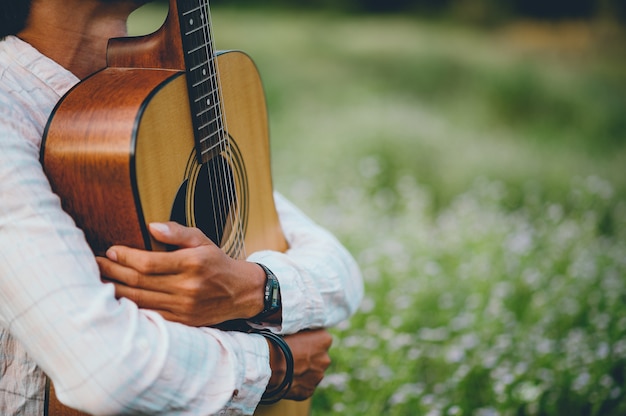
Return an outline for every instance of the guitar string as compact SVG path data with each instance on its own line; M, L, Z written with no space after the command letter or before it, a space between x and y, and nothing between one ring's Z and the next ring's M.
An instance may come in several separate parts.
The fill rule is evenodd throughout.
M201 81L213 80L215 85L211 85L211 90L205 96L213 98L213 102L206 105L211 105L216 109L217 117L213 120L206 120L207 112L200 114L203 123L197 123L202 126L208 126L215 122L219 130L213 134L218 134L218 143L203 150L202 153L218 148L219 153L230 155L230 141L225 129L225 117L222 117L221 94L218 81L218 72L214 55L209 48L213 39L210 29L210 11L208 7L208 1L204 0L200 5L196 5L195 11L200 13L200 26L204 42L197 50L201 50L204 45L205 61L208 69L213 71L208 78ZM231 223L231 233L233 237L229 239L235 242L234 246L236 251L243 251L245 257L245 247L243 243L243 229L240 225L241 210L239 206L237 193L234 186L232 177L228 173L228 168L224 157L219 157L216 163L211 165L212 173L214 177L218 177L219 166L222 166L223 181L217 181L217 185L224 185L225 181L228 185L226 190L220 188L221 192L211 192L211 195L218 195L217 205L229 208L230 202L234 203L235 209L227 209ZM213 210L218 214L213 218L215 229L219 229L218 222L224 224L223 211L215 208L216 202L212 197ZM227 203L218 200L226 194ZM210 181L211 191L214 191L212 181ZM192 14L195 9L191 9L188 14ZM202 81L197 83L193 85L201 85Z
M232 182L229 187L229 192L233 192L233 205L234 209L232 215L233 219L232 223L234 228L235 236L235 240L236 254L241 257L246 258L246 254L244 242L243 216L243 212L239 199L240 197L236 190L235 173L236 175L236 166L232 167L233 176L229 176ZM228 148L228 153L231 157L235 157L234 153L232 153L232 149L227 122L227 118L224 114L222 118L223 122L224 135ZM224 104L219 73L219 69L217 65L215 65L215 71L218 90L219 101L221 104L219 108L221 114ZM210 27L212 27L212 17L208 3L209 0L207 0L207 7ZM213 33L211 30L211 44L213 45L214 55L213 53L214 60L216 56L214 48L215 43L213 37Z
M209 40L206 44L207 55L212 63L215 90L217 97L215 101L218 115L217 118L223 141L219 140L222 144L222 150L225 157L218 159L223 167L223 172L226 184L226 203L224 207L228 209L228 213L232 228L230 232L234 232L235 256L243 255L245 259L245 248L243 242L243 230L241 226L241 210L234 182L234 176L229 176L228 163L228 158L232 157L230 139L228 134L227 121L226 117L222 114L223 106L223 99L220 82L219 71L216 61L216 55L214 47L214 38L212 30L212 18L208 0L204 0L203 10L208 18L204 27L208 33L204 40Z
M222 140L219 121L219 113L217 107L218 103L216 103L213 84L210 78L214 76L214 70L212 67L212 52L209 48L209 44L210 38L208 32L209 28L207 26L209 23L206 14L207 8L203 0L199 5L200 22L202 32L207 74L204 74L203 81L208 83L208 89L210 89L207 96L210 97L211 102L207 102L207 106L215 106L215 120L206 120L209 126L215 121L217 125L218 146ZM214 181L209 178L216 178L217 172L214 164L209 164L210 160L206 160L207 166L207 173L211 190L214 217L213 219L216 232L220 230L219 224L224 224L224 219L222 216L222 209L225 203L220 199L223 189L220 188L218 193L213 189ZM216 180L215 184L219 187L220 182ZM217 195L217 202L212 198ZM216 241L216 244L220 245L221 241ZM216 237L223 238L218 233ZM219 157L215 159L219 164ZM214 171L208 171L209 167Z
M193 26L199 22L202 32L202 36L205 55L205 60L201 56L198 62L193 62L189 67L190 71L193 67L196 71L207 71L206 75L203 73L199 81L193 80L199 88L198 99L201 99L214 101L212 96L212 92L209 87L206 96L201 88L208 80L211 75L209 65L209 55L206 50L207 35L206 34L203 8L204 4L192 3L190 8L184 11L180 14L182 19L190 19L184 24L188 24L190 28L189 33L195 33ZM205 150L210 150L210 142L208 148L203 150L202 145L198 150L200 153L199 158L201 163L206 163L207 169L206 175L209 188L210 201L215 215L212 220L215 231L219 231L219 223L224 220L220 218L221 212L219 209L219 202L214 199L216 192L211 176L215 177L215 172L209 171L209 160L204 161L204 154ZM195 115L198 120L196 124L197 134L199 135L204 127L210 128L212 120L206 120L210 111L203 110ZM212 102L205 102L207 110L215 103ZM210 133L208 137L197 137L202 142L210 137ZM199 12L199 19L194 19L196 12ZM206 61L206 68L205 70L202 60ZM215 241L218 246L221 241ZM192 46L196 46L193 41ZM190 55L190 60L194 57ZM199 168L199 173L203 171ZM194 225L198 225L196 220ZM197 109L201 109L202 105Z
M218 147L220 156L216 156L217 163L213 165L215 178L217 177L220 166L223 180L218 182L219 189L218 198L223 196L220 205L222 209L219 210L220 216L226 211L229 220L234 224L234 217L229 203L232 201L230 177L224 157L229 154L229 142L225 128L225 120L221 111L222 103L220 99L217 68L215 61L215 52L212 46L214 45L211 28L210 11L208 1L203 1L202 8L202 15L206 19L203 24L207 62L210 66L211 78L211 93L216 111L216 121L218 129ZM226 218L221 217L220 220L222 225L227 225Z

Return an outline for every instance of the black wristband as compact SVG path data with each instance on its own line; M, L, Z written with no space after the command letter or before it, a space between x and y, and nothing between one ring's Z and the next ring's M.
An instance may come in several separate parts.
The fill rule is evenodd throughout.
M261 323L263 319L274 314L280 310L282 306L281 299L279 281L271 270L261 263L256 263L264 270L266 277L266 281L264 291L264 307L263 311L251 319L252 322Z
M293 382L294 368L294 364L293 355L289 346L282 336L278 335L266 330L254 332L263 336L271 341L280 348L284 356L286 364L286 368L285 377L277 388L272 391L266 392L263 394L261 399L260 404L266 405L275 403L282 399L289 391Z

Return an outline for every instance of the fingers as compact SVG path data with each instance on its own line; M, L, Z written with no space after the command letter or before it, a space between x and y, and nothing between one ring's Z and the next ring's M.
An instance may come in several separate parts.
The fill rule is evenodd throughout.
M193 270L193 267L200 267L203 263L204 258L200 257L200 253L196 251L197 257L194 257L194 251L186 252L183 256L177 251L169 252L149 251L123 246L112 246L107 250L106 255L108 259L122 266L132 268L145 275L174 274L187 270ZM186 227L174 222L154 223L149 224L150 231L156 239L166 244L176 246L182 249L208 246L212 249L220 250L215 244L198 229ZM132 279L133 275L123 275L127 278ZM121 280L128 284L132 284L131 281Z
M329 366L331 362L330 357L326 354L325 356L319 357L315 367L309 368L306 372L299 374L294 374L294 381L286 397L291 400L300 401L305 400L313 395L317 387L323 378L326 370Z
M331 360L328 352L332 342L332 336L325 330L320 329L316 330L304 331L299 333L285 337L293 353L295 363L293 385L285 398L293 400L304 400L311 396L317 386L321 381L327 368L330 366Z
M130 287L147 289L157 291L167 291L163 289L168 287L162 283L177 269L171 263L157 262L156 259L146 260L143 257L146 252L120 247L107 251L108 258L97 257L96 260L100 270L101 275Z
M206 244L213 244L211 240L207 237L197 228L186 227L175 222L155 223L149 223L149 229L154 238L163 243L176 246L182 248L188 248L195 247Z
M174 252L165 252L147 251L124 246L113 246L107 250L106 255L112 264L108 264L110 271L115 274L104 274L108 276L116 276L124 268L131 269L140 274L147 275L153 275L176 274L182 269L181 258ZM121 273L122 281L128 284L135 285L132 279L136 277L131 273ZM117 267L112 266L117 265Z
M108 279L104 279L104 283L109 283L113 285L115 289L115 296L117 299L124 298L129 299L142 309L151 310L158 313L164 318L169 321L181 323L191 326L205 326L205 322L199 319L197 312L199 307L192 298L180 296L175 292L171 293L161 292L128 286Z
M171 310L173 301L171 295L164 293L132 287L111 281L115 288L115 294L116 298L126 298L131 300L143 309L152 309Z

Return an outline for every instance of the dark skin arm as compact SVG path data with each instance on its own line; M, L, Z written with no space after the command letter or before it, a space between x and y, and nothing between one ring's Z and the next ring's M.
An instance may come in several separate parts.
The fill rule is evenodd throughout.
M157 311L166 319L194 326L212 326L229 320L253 318L263 310L263 294L266 278L265 273L259 265L243 260L236 260L229 257L198 229L185 227L172 222L151 224L150 230L154 237L161 242L179 247L179 249L169 252L153 252L121 246L111 247L107 252L107 258L97 258L103 279L115 285L116 296L130 299L142 308Z

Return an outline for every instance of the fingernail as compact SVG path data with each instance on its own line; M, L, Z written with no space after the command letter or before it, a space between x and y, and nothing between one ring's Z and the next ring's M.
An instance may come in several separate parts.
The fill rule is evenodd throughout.
M117 260L117 255L116 251L112 249L108 249L106 252L106 255L109 260L116 262Z
M164 235L168 235L170 234L170 230L168 225L163 223L158 223L154 222L156 223L150 223L149 227L150 225L151 230L159 232L159 233Z

